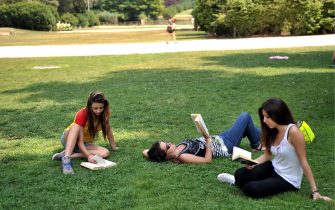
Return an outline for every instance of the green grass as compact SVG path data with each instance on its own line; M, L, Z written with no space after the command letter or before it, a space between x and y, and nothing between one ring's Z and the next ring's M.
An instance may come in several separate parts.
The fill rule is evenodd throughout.
M7 59L0 59L0 196L0 209L262 209L334 209L334 203L314 202L309 199L310 187L305 177L300 191L286 193L270 198L255 200L245 197L236 187L217 182L216 177L221 172L232 173L242 165L227 158L219 158L206 165L188 165L168 163L158 164L144 160L141 155L143 149L149 147L155 139L166 139L176 143L185 138L197 137L198 135L189 114L193 112L201 113L211 133L216 134L229 127L240 112L248 110L258 124L256 110L263 101L272 96L283 98L287 102L296 118L306 120L316 133L317 138L313 144L307 145L308 160L313 170L319 190L335 199L334 170L334 69L328 68L333 47L298 48L274 50L232 51L203 52L117 56ZM58 162L51 160L52 154L62 150L59 139L63 130L73 119L75 112L85 104L88 93L93 90L102 90L110 100L112 111L111 122L119 148L109 159L118 163L118 166L102 171L91 171L79 166L80 160L74 160L75 176L62 176ZM275 61L267 59L272 55L288 55L290 60ZM63 68L38 70L32 68L41 65L57 65ZM243 148L250 149L245 139L242 144ZM107 142L99 139L98 144L108 146Z

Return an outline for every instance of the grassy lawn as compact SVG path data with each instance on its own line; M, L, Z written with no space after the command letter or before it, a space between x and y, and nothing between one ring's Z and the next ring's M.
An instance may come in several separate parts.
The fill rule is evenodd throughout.
M107 44L120 43L143 42L165 42L167 39L167 33L165 27L160 26L161 28L157 30L143 31L128 31L128 32L124 30L119 32L100 32L92 33L88 32L74 33L46 32L25 30L19 29L15 29L16 33L16 36L0 36L0 46L34 45L52 45L75 44ZM202 31L195 31L190 29L184 30L178 30L176 33L176 38L180 41L185 40L202 39L206 39L206 34ZM116 29L136 29L133 27L113 27L114 31ZM0 32L8 32L11 28L0 28ZM152 26L147 26L143 29L150 28ZM99 31L99 29L92 29L96 31ZM138 28L139 30L142 28Z
M216 177L219 173L226 172L232 173L242 165L227 158L219 158L207 165L188 165L168 163L158 164L144 160L141 155L143 149L149 147L155 139L165 139L178 144L181 139L197 137L197 133L189 113L201 113L211 133L216 134L229 127L241 111L249 111L258 125L256 111L263 101L273 96L282 98L287 102L296 118L306 120L314 130L317 137L314 143L307 145L307 155L321 193L335 198L334 117L334 69L328 68L333 47L314 47L271 50L205 52L120 56L76 57L15 59L0 59L0 192L0 209L253 209L334 209L334 203L314 202L309 198L310 188L304 176L301 190L282 194L271 198L256 200L247 198L235 187L217 181ZM93 90L100 90L106 93L110 100L112 111L111 123L120 149L112 154L109 159L118 163L118 166L102 171L91 171L79 166L80 160L74 160L75 176L62 176L60 169L60 162L51 161L52 154L62 150L59 139L64 128L73 121L74 113L81 107L85 105L88 93ZM288 55L290 60L268 60L270 55ZM61 69L33 69L33 66L56 65ZM249 150L248 141L244 140L241 147ZM98 139L100 145L107 146L108 142ZM30 34L39 37L41 32ZM257 152L254 157L262 153Z

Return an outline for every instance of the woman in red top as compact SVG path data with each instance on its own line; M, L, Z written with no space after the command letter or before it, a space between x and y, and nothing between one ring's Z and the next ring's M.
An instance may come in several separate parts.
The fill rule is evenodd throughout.
M171 42L171 36L176 44L177 43L176 40L175 32L176 28L176 20L177 19L173 18L168 20L167 33L167 42L166 42L168 45L170 40Z
M112 129L109 123L110 113L108 101L102 92L92 91L89 96L86 107L77 112L73 123L65 129L61 138L61 142L64 147L64 151L54 154L52 158L54 160L62 160L62 169L64 174L74 174L71 163L71 158L87 158L89 162L95 163L96 162L92 159L94 155L98 155L104 158L108 157L110 154L109 149L93 144L98 132L102 130L103 137L108 139L112 149L115 150L117 149Z

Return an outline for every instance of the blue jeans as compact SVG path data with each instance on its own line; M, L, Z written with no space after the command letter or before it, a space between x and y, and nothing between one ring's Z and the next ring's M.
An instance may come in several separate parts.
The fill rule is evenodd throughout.
M245 112L242 112L238 117L232 126L227 130L220 134L219 135L223 140L227 148L229 153L231 154L234 146L239 146L241 142L242 138L247 137L249 138L251 148L255 149L259 147L260 141L260 129L255 126L253 121L249 113Z

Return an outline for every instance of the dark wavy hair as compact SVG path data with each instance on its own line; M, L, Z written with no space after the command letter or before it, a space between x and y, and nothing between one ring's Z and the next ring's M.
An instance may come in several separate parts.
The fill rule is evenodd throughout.
M102 131L103 135L103 138L106 139L107 134L109 126L110 111L109 107L109 103L105 96L102 92L96 91L92 91L89 95L87 103L88 115L88 122L87 120L88 126L88 130L91 136L91 137L95 138L96 135L98 130L97 129L100 124L101 126ZM100 103L104 104L104 109L102 113L98 116L95 116L95 115L92 109L92 104L94 103ZM98 122L94 127L94 122L96 119L96 117L98 117Z
M161 149L160 145L160 141L156 141L155 144L154 142L148 152L148 156L151 161L158 162L162 162L166 161L166 152Z
M260 118L261 130L261 141L268 151L269 151L272 144L273 144L277 134L278 134L278 130L275 128L272 129L267 126L263 121L264 117L262 111L263 110L267 113L270 118L277 123L277 124L282 125L294 124L295 122L291 113L287 105L283 100L276 98L271 98L267 100L266 100L258 110L259 118Z

